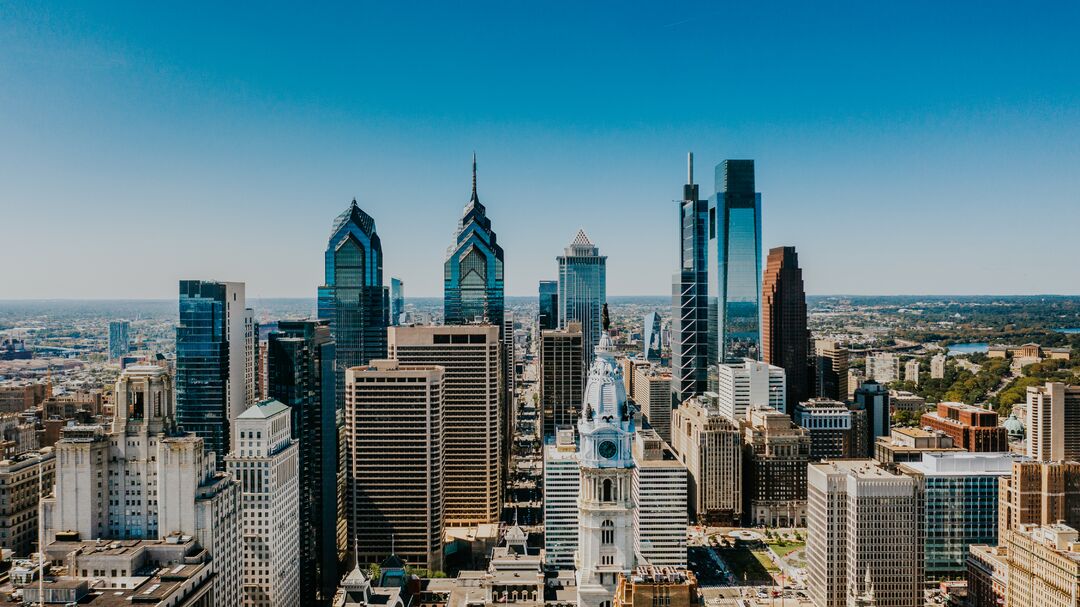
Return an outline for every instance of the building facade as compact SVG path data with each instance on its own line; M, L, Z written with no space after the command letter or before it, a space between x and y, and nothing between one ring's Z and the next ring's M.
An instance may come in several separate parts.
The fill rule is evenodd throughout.
M449 248L444 266L444 322L448 325L482 322L493 324L501 329L504 311L504 252L497 240L484 206L478 199L476 184L476 158L474 153L472 169L472 193L457 227L454 244Z
M942 431L949 435L957 445L971 452L1007 452L1009 448L1007 430L998 424L998 416L995 411L978 406L959 403L944 402L937 405L936 411L923 414L919 423L924 427Z
M815 397L843 401L848 400L848 372L849 354L847 349L834 340L816 340L815 345L815 360L814 364L815 380Z
M542 408L544 437L554 437L557 429L566 428L575 429L581 410L582 397L584 390L584 337L579 323L570 323L566 328L541 332L540 357L540 403Z
M866 432L864 445L867 450L859 457L871 457L877 439L883 436L889 436L891 427L891 410L888 391L885 386L873 380L865 381L854 393L855 407L865 412L866 422Z
M1027 432L1027 455L1033 459L1045 461L1076 460L1080 459L1080 386L1070 386L1060 382L1047 382L1044 386L1027 387L1027 420L1025 425Z
M742 448L738 424L719 411L715 399L707 394L693 397L680 405L672 414L672 439L671 446L688 471L688 509L692 520L732 524L741 521L743 505L742 492L743 475Z
M130 351L130 322L126 320L119 320L117 321L110 321L109 325L108 356L110 360L119 360Z
M777 247L769 251L763 280L761 330L761 360L784 369L787 383L786 410L790 411L796 404L810 398L813 387L809 371L809 354L810 336L807 326L807 308L801 270L798 265L798 258L794 247Z
M635 376L632 385L632 391L633 399L652 429L665 441L671 441L671 416L672 410L670 401L672 376L668 368L660 368L649 365L634 365L633 371Z
M558 327L559 309L558 299L559 295L558 281L546 281L539 281L538 294L538 323L540 331L549 330L553 330Z
M744 472L744 514L750 524L777 527L800 527L805 525L807 467L810 461L811 441L809 431L793 423L790 417L769 407L753 406L740 426L744 450L743 462Z
M55 479L55 455L52 448L47 447L38 451L28 451L0 461L0 548L9 549L16 556L28 556L38 548L39 538L39 500L52 489Z
M637 432L632 444L634 464L632 481L633 521L636 553L647 563L659 567L674 567L686 569L687 563L687 470L667 443L653 430L644 429Z
M405 312L405 283L399 278L395 277L391 277L390 282L390 310L389 325L394 326L401 325Z
M1080 599L1080 535L1075 528L1064 524L1050 524L1045 526L1025 525L1016 530L1006 531L1004 540L1007 550L1008 576L1005 607L1035 606L1052 607L1075 607Z
M582 335L584 356L590 361L602 332L601 310L606 301L606 256L600 255L599 250L588 238L583 230L579 230L574 239L565 249L563 255L557 257L559 272L559 291L558 295L559 315L559 327L566 330L572 322L580 323Z
M578 543L578 498L580 483L580 471L575 440L575 432L571 427L558 431L554 443L544 447L544 483L543 500L544 516L545 566L555 569L573 569Z
M857 458L865 456L869 449L866 443L867 437L865 411L854 408L841 401L821 398L816 398L797 404L793 412L793 419L796 424L808 430L811 442L810 455L812 460Z
M766 363L749 360L739 362L722 364L716 367L716 392L720 412L737 423L744 419L749 408L756 405L767 406L782 412L787 412L786 402L787 384L786 373L783 368Z

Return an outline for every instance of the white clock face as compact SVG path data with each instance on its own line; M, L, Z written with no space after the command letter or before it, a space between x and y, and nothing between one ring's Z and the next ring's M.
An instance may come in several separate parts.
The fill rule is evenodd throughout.
M610 440L603 440L598 446L598 454L605 459L610 459L614 458L618 450L616 444Z

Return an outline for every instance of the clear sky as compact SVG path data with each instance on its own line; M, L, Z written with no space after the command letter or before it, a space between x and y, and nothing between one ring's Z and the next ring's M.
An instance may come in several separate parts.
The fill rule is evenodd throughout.
M385 253L385 274L403 277L408 296L441 295L442 262L469 191L471 152L479 154L479 191L506 253L508 294L534 294L537 280L556 277L555 257L581 226L608 257L609 294L669 294L676 242L675 202L685 178L685 153L694 150L703 194L713 193L712 166L725 158L754 158L763 199L764 246L796 245L808 292L861 294L1080 293L1080 2L655 2L392 2L328 7L227 3L0 2L0 298L175 298L178 278L245 280L251 296L315 296L330 222L354 197L376 220Z

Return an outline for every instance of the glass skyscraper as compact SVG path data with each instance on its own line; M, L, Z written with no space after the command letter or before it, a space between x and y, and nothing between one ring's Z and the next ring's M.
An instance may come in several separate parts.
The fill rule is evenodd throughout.
M601 311L606 299L606 256L599 255L599 250L588 238L583 230L579 230L573 242L565 248L564 255L557 257L559 269L559 290L558 294L559 316L559 328L566 329L570 322L580 322L582 327L584 354L584 360L592 361L595 347L599 342L602 330Z
M709 205L708 305L709 367L745 358L760 359L760 309L762 266L761 253L761 195L755 191L754 160L726 160L716 167L715 176L717 191ZM710 372L710 386L714 376Z
M688 155L687 183L683 187L682 199L678 204L679 237L679 269L673 276L671 341L672 353L672 406L677 407L691 397L707 391L708 346L709 342L708 269L707 265L709 238L709 200L699 199L699 187L694 183L693 166L693 153Z
M327 321L282 321L278 322L277 330L269 334L267 344L267 376L268 395L291 408L292 437L299 441L299 490L300 570L305 574L300 577L300 600L303 605L327 604L334 595L338 580L339 563L343 562L347 545L346 520L344 516L344 417L337 415L334 372L335 346Z
M344 378L346 369L367 364L370 360L385 358L387 353L387 327L389 323L389 293L383 282L383 254L374 219L359 208L354 198L350 206L334 221L325 255L325 284L318 289L318 318L329 321L330 330L336 344L336 388L337 408L342 409L344 404Z
M444 266L444 322L448 325L458 325L479 321L497 325L502 332L504 308L504 251L498 244L485 208L478 199L476 180L476 159L474 154L473 158L471 198L463 210L463 215L458 225L455 242L449 250Z
M540 330L549 330L557 328L558 324L558 281L539 281L539 305L538 322Z
M645 315L643 329L643 355L646 360L653 361L660 361L661 357L661 322L659 314L654 311Z
M390 316L390 325L397 326L401 324L404 311L405 300L404 295L404 282L400 279L396 277L391 277L390 302L391 307Z
M130 347L129 332L130 334L130 323L126 320L110 321L109 326L108 355L110 360L118 360L129 353Z

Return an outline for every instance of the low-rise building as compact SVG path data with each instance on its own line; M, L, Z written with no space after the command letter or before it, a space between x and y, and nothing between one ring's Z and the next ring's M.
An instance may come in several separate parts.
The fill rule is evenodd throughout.
M639 566L632 573L620 575L612 607L689 607L701 604L696 578L691 571L684 568L647 566Z
M967 451L956 446L951 436L941 431L935 430L926 430L919 428L894 428L889 436L879 438L875 445L875 459L883 465L892 468L899 464L922 461L924 453L963 453Z
M920 422L922 426L942 431L951 436L957 445L970 452L1005 452L1009 450L1008 436L1005 428L998 425L998 417L995 411L979 406L950 402L942 402L937 405L936 411L923 414Z
M38 501L50 492L55 481L55 456L52 448L47 447L38 451L28 452L12 458L0 461L0 547L12 550L15 555L28 556L38 548Z
M889 390L889 396L890 407L893 413L901 411L905 411L913 413L922 413L926 407L926 399L911 392L896 390Z

